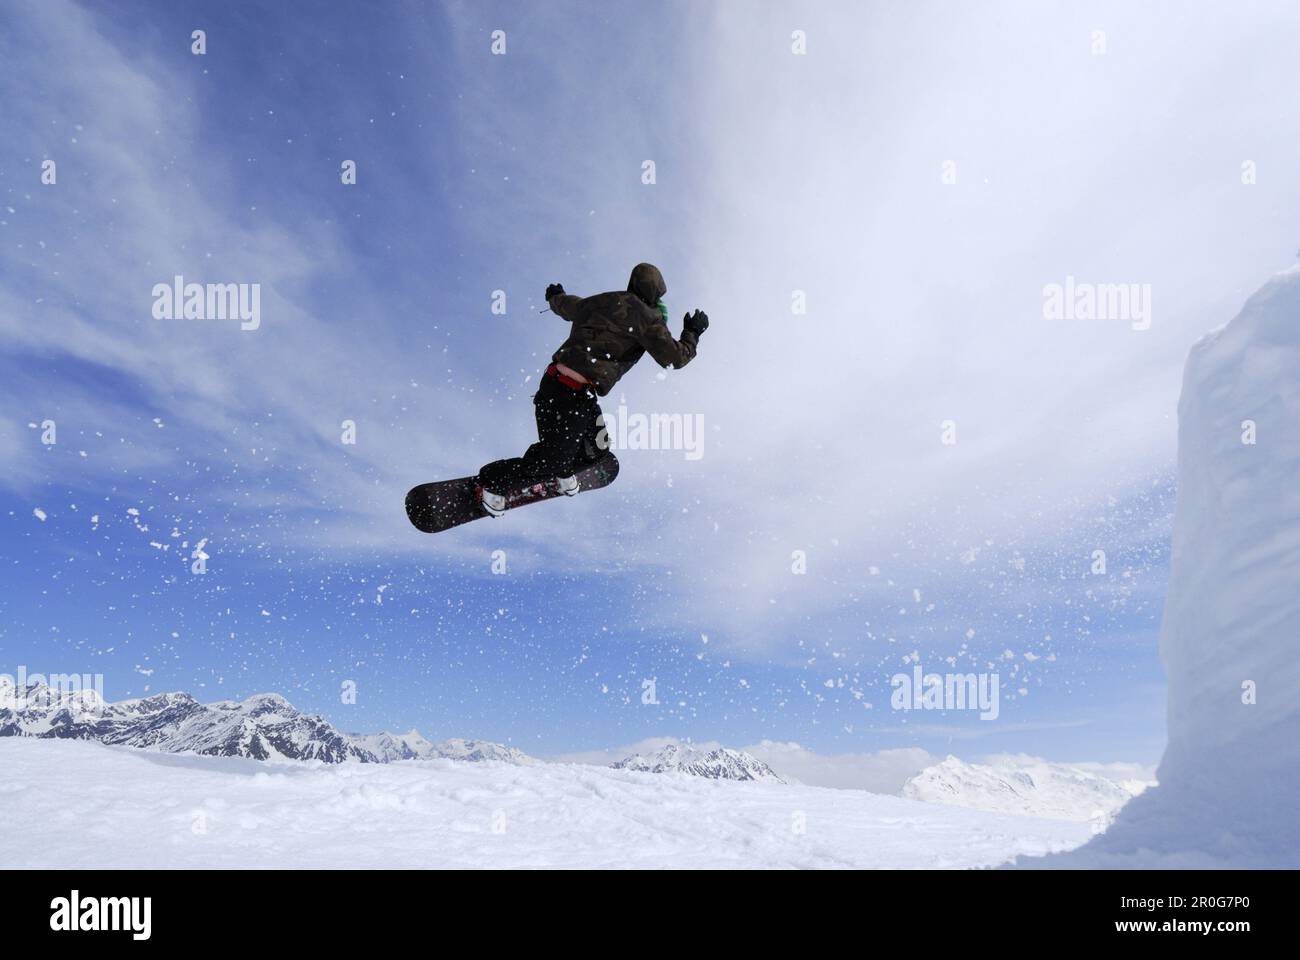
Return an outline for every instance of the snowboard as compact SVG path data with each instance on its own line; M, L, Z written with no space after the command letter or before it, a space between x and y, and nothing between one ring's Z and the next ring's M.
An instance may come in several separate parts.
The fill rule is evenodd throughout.
M488 516L479 504L476 497L477 479L471 476L417 485L408 492L405 503L408 517L417 530L427 533L437 533ZM576 472L580 493L608 486L618 476L619 462L612 452L606 452L600 459ZM564 497L555 480L548 481L506 494L507 510L558 497Z

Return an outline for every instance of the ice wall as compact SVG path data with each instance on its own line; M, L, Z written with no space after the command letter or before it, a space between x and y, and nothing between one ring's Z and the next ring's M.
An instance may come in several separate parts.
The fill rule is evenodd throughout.
M1159 643L1168 679L1169 742L1158 772L1159 786L1130 802L1106 833L1074 853L1031 865L1300 866L1300 270L1299 266L1273 278L1251 298L1234 320L1195 343L1186 365L1179 409L1178 487L1170 581Z

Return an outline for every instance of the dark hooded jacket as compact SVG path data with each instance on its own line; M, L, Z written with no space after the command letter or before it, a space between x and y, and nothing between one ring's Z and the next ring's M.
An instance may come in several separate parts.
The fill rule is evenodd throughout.
M549 306L559 316L572 323L571 334L553 356L553 362L562 363L585 376L600 396L607 395L616 382L647 352L663 367L683 368L696 354L697 336L686 329L679 340L674 338L656 305L667 289L660 271L652 264L640 263L633 269L626 292L608 292L584 298L566 293L549 298Z

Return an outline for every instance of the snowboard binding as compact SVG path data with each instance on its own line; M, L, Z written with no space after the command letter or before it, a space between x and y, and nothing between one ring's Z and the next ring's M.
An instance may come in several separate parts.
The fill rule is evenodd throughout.
M428 534L443 531L487 516L499 517L508 510L549 499L597 490L613 482L619 471L618 459L608 450L599 459L578 469L573 477L557 478L504 494L485 489L475 476L418 485L408 492L405 504L407 516L415 528Z
M559 495L574 496L582 490L577 474L529 485L513 496L495 493L478 484L475 489L475 497L478 504L489 516L496 518L501 516L509 509L522 503L548 498Z

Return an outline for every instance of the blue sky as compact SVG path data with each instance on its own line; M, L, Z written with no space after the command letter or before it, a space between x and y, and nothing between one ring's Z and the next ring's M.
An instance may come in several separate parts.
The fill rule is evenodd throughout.
M770 738L829 754L912 747L967 756L1018 750L1056 759L1156 761L1163 742L1164 684L1156 649L1172 510L1177 394L1185 350L1295 254L1297 132L1271 105L1299 79L1284 38L1297 18L1280 3L1171 21L1174 6L1000 4L954 13L949 5L756 5L742 18L694 4L521 4L215 5L143 2L114 11L58 2L8 4L1 42L0 449L7 467L0 489L0 670L102 671L110 699L181 688L212 700L273 690L353 731L418 728L428 736L485 736L546 756L671 735L743 745ZM583 294L619 287L639 259L663 267L673 319L698 306L714 319L692 366L662 375L648 360L621 383L606 405L704 416L707 452L629 451L613 489L430 538L411 532L399 507L406 488L522 450L532 431L529 395L564 326L538 309L549 281ZM1015 679L998 721L890 712L887 681L914 651L933 670L951 656ZM262 284L262 327L151 318L151 288L172 278ZM1153 326L1044 320L1042 288L1067 278L1152 285ZM204 576L190 574L188 550L201 539L210 558ZM1107 550L1108 574L1089 574L1093 550ZM343 160L357 161L357 185L338 182ZM357 422L357 445L339 443L342 420ZM506 30L507 55L490 54L492 30ZM57 161L58 184L40 184L44 159ZM190 54L190 31L202 28L208 53ZM57 422L58 443L40 444L43 420ZM506 551L508 574L490 573L492 551ZM344 680L358 683L357 704L339 703ZM792 551L807 554L807 575L791 574ZM790 52L795 29L808 35L807 55ZM643 160L655 160L657 183L641 183ZM1258 183L1242 184L1242 162L1258 165ZM650 677L661 703L640 703ZM950 418L960 442L938 442Z

